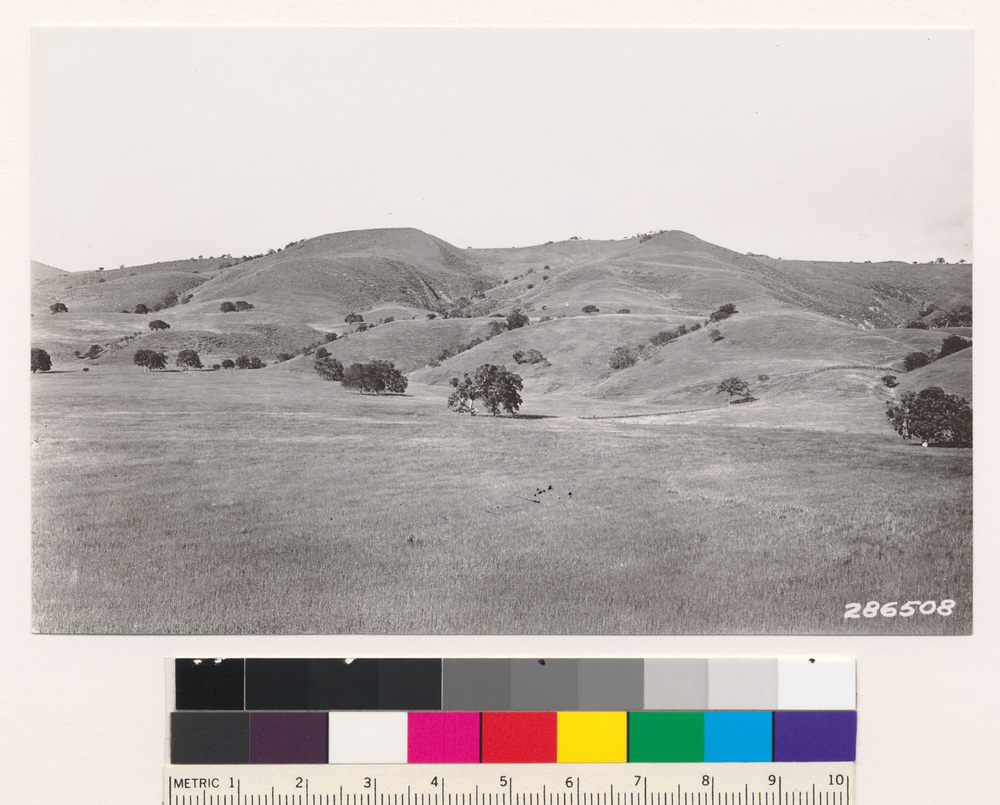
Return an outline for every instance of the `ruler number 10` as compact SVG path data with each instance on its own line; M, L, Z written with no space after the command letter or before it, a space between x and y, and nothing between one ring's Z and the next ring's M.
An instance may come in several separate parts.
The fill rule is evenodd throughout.
M830 774L829 777L829 785L843 785L845 782L845 776L842 774Z

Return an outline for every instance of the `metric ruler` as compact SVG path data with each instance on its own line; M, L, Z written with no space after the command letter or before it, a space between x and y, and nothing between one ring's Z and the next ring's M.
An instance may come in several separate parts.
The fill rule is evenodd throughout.
M796 763L702 763L502 764L270 765L167 765L164 770L164 805L850 805L854 798L854 764L850 762Z

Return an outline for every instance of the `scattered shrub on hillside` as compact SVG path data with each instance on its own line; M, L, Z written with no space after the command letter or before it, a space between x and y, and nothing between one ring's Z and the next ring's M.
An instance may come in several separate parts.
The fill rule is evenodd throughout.
M393 316L387 316L382 319L380 323L384 324L391 323L395 321L395 317Z
M221 364L217 363L211 366L211 370L213 371L217 371L221 369Z
M57 302L49 306L50 311L54 314L61 313L69 313L67 306L61 302Z
M896 375L890 374L885 374L879 378L883 385L889 388L896 388L899 384Z
M534 284L527 284L526 288L529 290L534 288Z
M134 365L143 367L144 371L161 370L166 369L167 357L165 353L147 349L141 349L136 351L133 357L133 361Z
M938 356L939 359L971 347L973 341L956 335L950 335L943 340Z
M904 370L909 372L922 367L928 365L932 362L932 358L925 352L913 352L904 357Z
M923 305L920 310L918 314L922 317L927 317L932 313L938 310L938 306L934 304L929 302Z
M330 343L336 341L339 337L337 333L333 332L329 332L324 335L324 343Z
M688 331L690 332L694 332L701 329L702 325L701 324L696 322L690 325L689 326Z
M164 321L156 319L150 322L148 326L151 331L163 330L170 329L170 325Z
M958 447L972 447L972 408L964 398L947 394L940 387L929 387L918 392L906 392L897 404L887 400L886 415L893 429L906 439L915 438L929 445L946 445Z
M482 364L473 377L466 373L461 381L456 378L451 379L455 390L448 399L447 406L459 413L468 413L474 416L477 412L474 401L481 400L488 411L494 416L498 415L502 408L511 414L516 414L523 402L519 393L523 388L522 378L503 367L490 364Z
M503 322L497 321L490 321L488 327L488 337L493 338L503 333L507 329L507 325Z
M181 367L185 370L189 368L202 369L202 363L199 354L193 349L184 349L179 352L176 361L176 366Z
M330 356L330 352L323 346L319 346L316 350L316 358L318 359L325 358Z
M426 318L429 320L433 320L437 318L436 314L432 312L426 314Z
M509 330L514 330L530 325L530 318L519 308L515 308L506 316L506 328Z
M547 275L543 275L542 279L543 281L547 281L549 280L549 276Z
M741 402L751 401L753 400L748 383L738 377L733 376L720 382L715 393L726 393L730 404L734 402L734 397L739 398Z
M31 372L34 373L38 371L48 372L52 366L51 358L48 352L41 348L31 348Z
M241 301L236 301L234 307L237 312L242 312L254 309L254 305L246 301L240 300Z
M139 315L146 315L151 312L148 306L142 303L138 303L134 308L132 312Z
M188 304L193 298L193 294L184 294L180 299L180 304Z
M552 321L552 317L547 315L546 316L542 316L539 320L540 324L542 322Z
M941 313L933 319L933 327L972 327L972 307L968 305L962 305L952 310Z
M283 352L276 355L276 360L278 363L285 362L292 359L294 356L289 353Z
M359 323L364 321L363 316L357 313L350 313L344 318L345 323L350 324L354 324Z
M591 304L588 304L582 307L582 312L586 314L593 314L599 312L599 308L595 305Z
M639 355L630 347L626 345L619 345L614 348L608 362L610 366L613 370L620 370L628 368L636 364L639 359Z
M338 359L330 357L328 353L322 356L317 352L314 364L314 369L323 380L334 381L339 381L343 379L344 375L344 368L342 364Z
M617 310L618 315L619 314L631 314L631 310L628 308L621 308Z
M365 332L369 330L376 325L362 322L356 329L355 332Z
M221 303L220 308L220 312L236 312L236 307L234 303L230 301L225 301Z
M543 355L538 349L530 349L526 351L519 350L514 352L512 356L517 364L541 364L550 365Z
M913 319L906 322L904 326L905 329L923 329L925 330L930 328L929 324L921 319Z
M509 280L505 279L504 279L502 284L506 285L507 283L508 285Z
M78 350L74 351L74 355L79 359L95 359L101 356L105 350L100 344L92 344L86 352L82 352Z
M653 335L650 339L650 343L654 346L661 346L675 340L688 333L688 329L687 325L681 325L676 328L668 330L663 330Z
M220 365L222 369L231 369L235 368L235 362L231 359L223 359Z
M769 375L765 374L759 374L757 378L759 382L766 382L770 379Z
M724 337L718 329L714 328L710 330L709 329L708 334L713 343L717 342L724 339Z
M383 360L375 360L365 363L355 363L343 370L341 383L345 388L358 389L359 393L368 393L380 394L384 392L401 394L406 390L408 383L407 378L391 362Z
M726 303L710 315L709 320L711 322L718 322L735 314L738 312L734 303Z

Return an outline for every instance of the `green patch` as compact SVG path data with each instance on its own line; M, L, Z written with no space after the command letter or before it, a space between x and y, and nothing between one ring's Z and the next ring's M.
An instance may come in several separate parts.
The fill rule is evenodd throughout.
M704 727L705 714L701 712L633 712L628 714L628 762L704 762Z

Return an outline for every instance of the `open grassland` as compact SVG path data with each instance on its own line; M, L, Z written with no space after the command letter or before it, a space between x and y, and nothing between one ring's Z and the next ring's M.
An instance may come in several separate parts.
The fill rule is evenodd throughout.
M414 386L412 396L376 398L354 394L300 372L151 373L108 367L107 373L55 373L33 377L34 626L40 631L158 633L968 633L972 622L972 451L914 448L891 433L828 433L733 419L720 420L591 421L571 417L469 418L447 412L441 391ZM848 602L955 599L955 615L843 620ZM541 399L526 400L525 415L562 413Z

